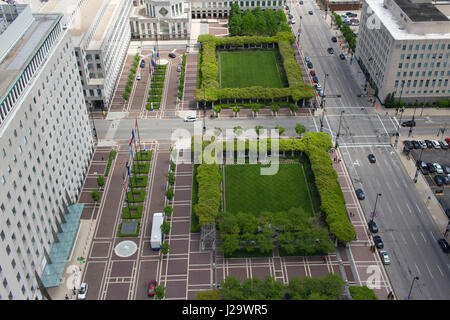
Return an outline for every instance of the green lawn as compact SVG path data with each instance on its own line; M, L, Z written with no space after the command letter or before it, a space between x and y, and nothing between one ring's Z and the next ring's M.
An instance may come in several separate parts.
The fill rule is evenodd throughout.
M275 175L268 175L264 176L260 174L260 165L229 165L225 166L225 188L226 212L245 212L257 214L263 211L275 212L288 210L294 207L302 207L308 213L313 216L311 204L304 176L299 163L293 164L280 164L278 173Z
M277 51L273 50L263 50L259 51L218 51L220 67L220 81L221 88L244 88L254 86L261 86L265 88L281 88L287 86L286 77L282 68L277 61Z

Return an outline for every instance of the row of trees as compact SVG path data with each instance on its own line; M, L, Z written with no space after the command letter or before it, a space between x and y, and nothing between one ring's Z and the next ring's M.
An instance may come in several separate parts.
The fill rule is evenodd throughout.
M255 252L266 253L271 251L274 247L273 239L277 240L281 252L287 255L325 255L334 250L333 244L330 240L327 230L315 225L312 218L300 208L293 208L287 211L277 212L261 212L258 217L249 213L230 213L222 214L220 218L219 228L221 232L222 245L221 249L226 257L232 256L234 252L242 250L248 252Z
M228 24L229 28L229 33L231 36L250 35L263 35L272 36L281 31L290 31L289 27L286 22L286 17L282 9L278 9L275 13L270 9L263 11L259 6L252 10L247 9L242 13L240 8L238 2L234 2L231 7Z
M439 107L443 108L447 108L450 107L450 100L443 99L438 101L437 101L436 105L433 104L428 102L429 103L406 103L403 101L398 100L400 99L396 99L393 93L388 93L384 101L384 106L387 108L411 107L423 107L423 106L427 108L435 106Z
M196 178L198 185L197 202L194 206L194 212L198 217L200 225L214 223L219 212L221 196L219 188L221 177L219 170L219 166L216 164L202 164L198 166Z
M356 46L356 37L355 35L348 25L342 23L342 17L334 12L333 13L333 14L335 21L337 25L341 31L349 46L354 53Z
M133 60L132 66L130 69L130 73L128 77L128 81L125 87L125 91L122 96L127 101L129 100L130 94L132 90L133 84L136 74L137 69L139 65L140 60L140 56L139 53L136 53Z

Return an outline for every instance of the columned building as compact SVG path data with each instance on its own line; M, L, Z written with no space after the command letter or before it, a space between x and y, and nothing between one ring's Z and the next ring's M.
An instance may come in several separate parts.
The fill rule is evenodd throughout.
M236 2L240 5L241 10L252 9L259 7L263 10L269 9L276 10L283 6L283 0L257 0L243 1L215 0L212 1L208 0L190 0L191 8L191 14L192 18L208 18L212 19L217 18L227 18L231 9L231 5Z
M436 5L430 1L420 0L365 0L363 4L362 13L359 29L355 57L380 100L384 101L387 95L393 93L395 98L407 103L422 102L435 102L441 99L447 99L450 95L450 87L449 83L450 75L450 7L445 5Z
M52 252L56 244L70 250L74 237L67 237L67 226L73 232L77 230L80 212L70 214L81 190L93 151L93 141L76 59L70 33L63 27L61 14L32 14L28 5L11 5L1 4L0 10L0 125L0 300L15 299L41 299L45 293L47 275L55 275L44 270L58 265Z

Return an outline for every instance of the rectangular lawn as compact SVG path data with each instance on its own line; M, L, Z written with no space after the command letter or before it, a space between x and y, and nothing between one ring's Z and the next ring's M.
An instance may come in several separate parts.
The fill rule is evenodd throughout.
M276 57L277 52L274 50L249 51L219 51L220 84L221 88L244 88L254 86L260 86L266 88L281 88L287 85L287 80L283 81L285 77L283 69L278 63Z
M226 212L245 212L257 214L263 211L268 211L272 212L281 211L285 211L293 207L301 207L313 217L311 203L304 175L300 164L297 163L293 164L280 164L278 173L275 175L260 175L260 165L225 165L225 190Z

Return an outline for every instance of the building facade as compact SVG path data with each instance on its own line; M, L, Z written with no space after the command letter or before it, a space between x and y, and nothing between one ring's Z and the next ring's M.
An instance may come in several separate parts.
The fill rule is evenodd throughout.
M240 5L241 10L252 9L259 7L263 10L268 9L276 10L282 7L284 2L283 0L261 0L239 1L215 0L211 1L207 0L190 0L191 6L191 14L192 18L227 18L231 9L231 5L236 2Z
M0 33L0 43L10 43L8 50L4 51L0 63L0 249L0 300L15 299L42 299L40 278L49 260L49 254L65 221L67 206L77 201L93 150L93 139L90 127L74 50L69 32L62 26L62 14L32 14L27 5L17 5L16 18Z
M394 93L394 97L406 103L423 102L433 103L442 99L447 99L450 95L450 87L449 83L450 75L450 21L448 15L442 9L430 2L401 0L365 0L363 5L355 55L357 60L379 99L383 102L388 94Z

